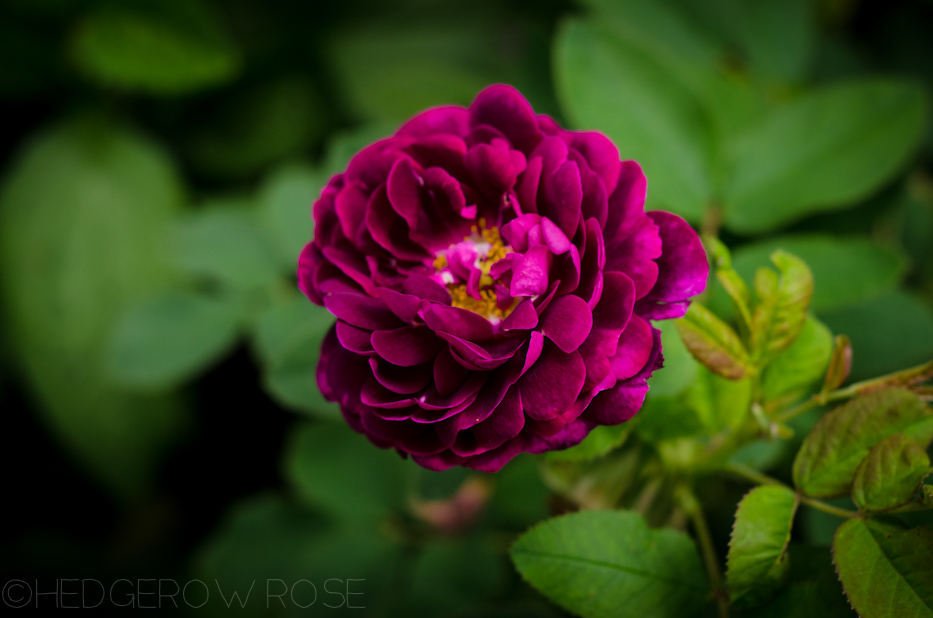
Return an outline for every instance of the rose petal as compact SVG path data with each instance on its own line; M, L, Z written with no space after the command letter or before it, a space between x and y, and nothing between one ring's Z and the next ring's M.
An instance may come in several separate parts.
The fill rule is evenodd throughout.
M354 353L367 356L371 356L375 354L371 341L372 332L368 330L355 327L339 319L336 323L336 334L341 346Z
M649 323L634 313L629 323L619 338L618 347L615 353L610 360L611 367L617 379L622 380L632 377L644 368L650 357L653 347L653 340L652 329Z
M566 161L557 170L555 174L544 177L544 207L541 212L554 221L567 237L574 235L581 215L582 193L582 186L579 168L574 161Z
M492 338L493 332L492 327L489 321L475 313L456 307L434 304L423 306L423 317L427 325L434 331L439 333L443 332L451 334L462 339L474 341Z
M541 139L537 119L531 106L514 87L506 85L494 85L483 90L472 103L469 109L470 124L473 126L485 124L497 128L518 148L526 153L530 152Z
M548 288L548 276L553 257L551 251L543 244L528 250L516 264L513 260L513 274L510 286L510 293L513 297L528 296L538 296L546 292Z
M414 117L399 128L396 135L418 138L422 138L439 133L457 135L462 137L467 135L469 123L469 113L467 109L459 106L441 106L423 112Z
M384 301L362 294L340 292L328 294L323 299L324 306L339 319L358 327L370 330L386 330L400 327L404 324L388 309Z
M635 300L635 288L633 282L627 275L617 272L605 272L604 277L604 286L600 302L593 311L593 322L599 328L622 331L628 323L633 311Z
M436 355L444 346L442 341L428 328L424 326L407 326L392 330L378 330L373 332L371 340L372 346L380 357L393 364L404 367L413 367L433 360Z
M540 332L550 339L565 353L570 353L578 349L590 333L593 325L593 316L586 302L578 296L572 295L566 295L555 299L542 316Z
M422 391L433 379L432 363L427 363L416 366L401 367L375 357L368 359L375 378L380 384L396 394L411 395Z
M533 303L529 298L520 302L501 324L501 329L505 331L527 329L533 329L539 322L538 315L534 308Z
M585 378L586 370L579 352L565 353L552 344L545 343L541 356L535 364L522 378L520 384L522 401L525 413L534 420L545 420L556 417L572 405L582 388Z
M434 385L439 395L446 396L454 392L462 385L469 375L469 371L465 368L452 357L448 348L443 348L436 356L434 362Z

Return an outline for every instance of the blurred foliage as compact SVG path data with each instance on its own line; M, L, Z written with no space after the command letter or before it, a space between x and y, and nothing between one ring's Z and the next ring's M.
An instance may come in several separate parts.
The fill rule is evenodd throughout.
M813 410L774 426L768 416L810 399L831 359L834 333L849 335L853 360L848 384L926 361L933 355L933 127L933 5L923 0L656 0L505 0L357 0L305 3L288 0L0 0L0 98L6 115L0 212L0 398L21 392L63 452L130 514L149 505L167 460L204 417L195 393L213 372L245 348L257 388L297 416L282 458L283 485L271 479L265 492L235 503L208 537L189 540L174 568L247 591L250 580L359 578L371 614L550 616L560 612L519 580L506 555L517 534L550 515L582 507L629 507L644 517L579 514L540 525L513 548L516 566L528 581L578 613L606 616L619 608L616 597L569 598L567 565L589 549L572 520L630 535L649 576L601 568L577 582L623 590L643 585L655 616L713 611L692 543L681 532L656 533L643 525L686 528L687 513L670 475L689 475L716 437L756 426L751 440L727 460L790 482L794 454L821 414ZM493 82L512 82L541 111L572 128L602 130L648 174L648 207L673 210L732 250L687 323L661 323L666 367L652 377L649 400L635 423L594 431L583 445L539 458L521 457L495 477L458 470L434 474L370 445L343 425L336 405L323 400L314 377L319 345L334 319L295 290L295 257L314 232L308 209L331 174L340 172L354 153L428 105L469 103L480 89ZM921 514L847 522L802 503L789 533L787 496L751 493L738 508L739 517L780 502L764 553L774 564L733 575L733 596L768 603L735 614L848 616L825 549L836 530L850 539L839 573L878 552L909 550L903 527L925 522ZM726 545L741 495L730 481L715 480L704 503L720 556L734 556ZM868 508L897 498L872 492L881 473L865 464L856 498L829 499L839 509ZM868 458L907 457L902 478L920 478L923 456L915 448L887 442ZM812 273L812 302L802 303L791 257L770 261L777 249L801 259ZM903 583L897 566L849 592L873 608L864 590ZM562 539L561 559L544 569L532 556L553 539ZM625 566L625 554L610 544L599 548L601 562ZM729 367L694 360L698 348L733 359ZM763 548L737 545L736 560ZM889 534L889 547L870 546L878 534Z

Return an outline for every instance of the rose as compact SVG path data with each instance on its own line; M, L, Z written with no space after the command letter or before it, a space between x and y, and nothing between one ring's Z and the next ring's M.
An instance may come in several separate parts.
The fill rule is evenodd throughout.
M564 131L549 117L535 114L526 100L512 87L497 84L482 91L469 108L445 107L426 110L401 127L395 135L366 147L351 160L345 172L332 178L313 207L315 238L299 256L298 285L313 302L323 305L339 319L323 343L316 378L325 397L339 403L348 423L379 447L393 447L431 470L459 465L495 472L517 454L566 448L580 442L594 426L620 424L637 413L648 390L646 380L662 363L660 335L648 320L683 316L690 297L704 290L709 268L697 235L682 218L663 212L643 212L647 182L637 162L621 162L616 147L601 133Z

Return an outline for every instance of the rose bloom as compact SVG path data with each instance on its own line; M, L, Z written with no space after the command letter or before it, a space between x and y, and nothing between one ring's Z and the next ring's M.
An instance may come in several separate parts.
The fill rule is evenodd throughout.
M681 218L665 212L644 212L647 181L636 161L621 161L616 147L601 133L564 131L548 116L538 115L512 86L494 85L481 92L469 108L448 106L426 110L402 126L394 136L378 141L354 156L344 173L333 176L314 205L315 237L299 256L298 281L303 293L338 317L323 343L316 377L324 396L338 403L348 424L380 447L393 448L433 471L460 465L483 471L497 471L520 452L538 453L577 445L595 426L624 423L637 413L648 391L647 378L662 365L660 333L649 321L683 316L690 297L704 290L709 270L697 233Z

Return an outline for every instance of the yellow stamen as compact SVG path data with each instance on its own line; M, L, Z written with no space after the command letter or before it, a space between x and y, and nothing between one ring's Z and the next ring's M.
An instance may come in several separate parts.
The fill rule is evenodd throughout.
M471 235L464 238L464 241L482 242L489 246L485 254L479 256L477 265L481 272L479 287L480 298L478 299L469 294L465 284L451 284L447 286L453 301L453 306L465 309L478 314L488 319L500 321L508 316L518 303L518 299L513 300L510 306L504 309L497 308L497 297L492 287L495 282L489 273L492 266L512 251L503 241L496 226L487 229L485 219L481 218L476 225L471 226ZM434 261L435 268L439 271L447 266L446 256L440 255Z

